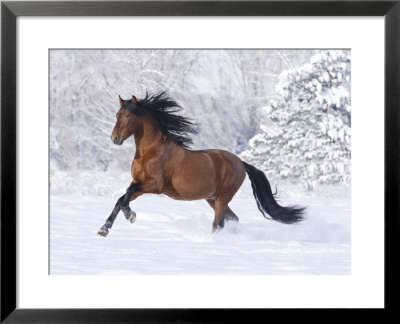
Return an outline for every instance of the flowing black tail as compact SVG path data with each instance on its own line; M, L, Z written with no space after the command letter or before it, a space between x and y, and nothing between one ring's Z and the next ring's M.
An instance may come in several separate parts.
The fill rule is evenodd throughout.
M278 204L274 197L274 195L271 190L270 184L266 177L264 173L253 166L245 162L243 162L246 171L248 175L251 182L252 187L254 196L257 203L258 208L261 212L265 218L275 220L287 224L292 224L301 221L305 212L305 208L297 206L291 206L283 207ZM265 214L266 212L270 217Z

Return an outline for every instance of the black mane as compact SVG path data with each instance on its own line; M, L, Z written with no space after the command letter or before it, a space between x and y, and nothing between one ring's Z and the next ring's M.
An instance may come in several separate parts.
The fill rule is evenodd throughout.
M197 134L195 127L196 125L189 119L176 114L182 110L182 107L175 101L168 96L165 92L161 92L161 93L149 96L148 92L144 99L138 99L136 105L143 108L154 116L154 117L159 123L162 129L163 133L177 144L185 148L187 148L189 144L193 144L192 139L187 135L192 134Z

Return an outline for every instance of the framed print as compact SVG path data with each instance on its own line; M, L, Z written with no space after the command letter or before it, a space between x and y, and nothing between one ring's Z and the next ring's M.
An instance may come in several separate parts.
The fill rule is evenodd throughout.
M34 2L2 1L1 128L1 320L7 322L238 322L240 317L266 316L269 309L361 309L394 310L392 294L399 283L392 263L398 241L398 188L399 24L400 4L396 1L218 1Z

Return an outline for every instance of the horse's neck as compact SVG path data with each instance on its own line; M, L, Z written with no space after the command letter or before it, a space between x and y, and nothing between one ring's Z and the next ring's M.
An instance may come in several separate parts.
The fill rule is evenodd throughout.
M142 156L147 150L152 149L158 143L162 142L163 138L163 134L159 126L153 123L147 121L143 121L142 125L137 130L134 135L136 148L136 155Z

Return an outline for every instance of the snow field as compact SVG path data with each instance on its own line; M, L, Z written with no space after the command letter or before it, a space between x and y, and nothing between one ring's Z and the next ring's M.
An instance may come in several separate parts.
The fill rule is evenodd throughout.
M99 275L128 275L139 274L144 275L161 274L165 275L200 274L241 275L322 274L350 274L350 197L346 194L330 196L315 193L303 196L294 188L282 188L285 194L280 201L282 205L295 204L308 206L307 219L297 225L287 225L265 219L258 210L252 194L248 179L228 206L239 216L240 223L226 222L225 229L211 235L213 211L205 201L175 201L165 196L145 195L132 202L130 206L137 214L136 223L130 224L120 212L107 238L101 237L96 234L107 218L120 195L108 195L104 196L75 194L51 195L50 204L50 275L76 274Z

